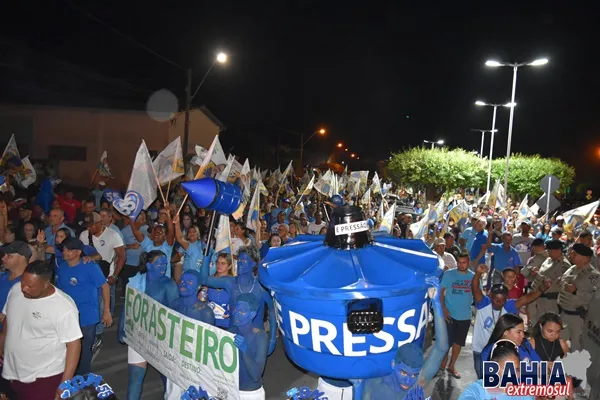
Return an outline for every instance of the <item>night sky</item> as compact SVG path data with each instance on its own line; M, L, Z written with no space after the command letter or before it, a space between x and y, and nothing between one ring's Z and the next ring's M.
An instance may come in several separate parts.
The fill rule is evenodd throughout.
M386 159L392 151L431 140L443 139L450 146L479 151L481 135L469 129L491 129L492 109L474 107L474 100L502 103L510 101L512 69L484 67L486 59L519 63L545 57L551 61L544 67L519 69L512 151L560 157L577 167L578 181L592 181L600 170L600 112L600 61L596 44L600 31L595 20L600 8L574 10L544 6L528 8L518 3L507 2L457 8L454 3L441 7L419 7L398 1L378 2L288 1L216 2L190 1L156 2L129 1L51 0L46 2L11 2L3 11L0 64L2 101L50 102L87 105L101 99L107 104L122 102L143 104L152 92L165 87L183 99L186 67L192 67L197 85L219 49L231 54L228 66L215 67L193 103L206 105L229 128L222 136L224 147L241 157L260 158L276 163L267 150L278 142L296 149L300 137L281 132L278 128L310 134L322 126L328 130L327 138L315 137L307 144L306 152L331 152L339 140L362 158L353 167L375 169L375 161ZM494 156L506 154L509 109L499 109ZM87 11L180 66L171 65L86 15ZM281 164L294 153L281 153Z

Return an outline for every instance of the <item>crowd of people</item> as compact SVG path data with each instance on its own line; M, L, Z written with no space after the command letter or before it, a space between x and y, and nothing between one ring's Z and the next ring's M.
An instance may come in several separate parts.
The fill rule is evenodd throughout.
M128 286L141 290L155 300L187 316L234 333L240 356L240 391L244 399L265 398L262 377L267 359L275 347L277 326L271 294L257 282L256 269L271 249L289 244L302 234L323 235L328 226L327 205L315 190L297 208L298 202L273 191L262 197L260 220L251 230L245 220L230 219L230 247L216 254L214 236L209 236L210 213L185 200L185 191L176 184L167 204L157 199L133 221L119 214L104 197L106 185L101 181L88 197L77 199L72 192L55 191L55 200L47 211L33 198L6 198L0 204L0 237L4 272L0 277L0 305L2 309L2 330L0 342L3 358L1 391L10 399L53 399L61 394L59 386L77 375L86 376L94 370L92 364L103 346L104 329L119 320L119 338L124 344L125 330L115 306ZM506 341L517 347L519 359L553 361L573 350L582 349L583 323L599 279L596 240L600 233L597 219L572 233L565 233L561 215L542 225L535 217L522 218L512 209L507 220L492 208L473 206L468 220L431 225L424 239L439 258L441 267L441 302L451 348L439 371L460 380L461 374L455 365L471 328L474 370L480 380L482 361L514 357L514 350L500 351ZM140 399L148 361L128 346L128 399ZM392 235L410 239L413 213L399 214L393 224ZM162 375L167 399L179 399L186 391ZM463 394L464 399L487 398L479 380ZM381 221L369 224L374 230ZM417 203L415 213L423 210Z

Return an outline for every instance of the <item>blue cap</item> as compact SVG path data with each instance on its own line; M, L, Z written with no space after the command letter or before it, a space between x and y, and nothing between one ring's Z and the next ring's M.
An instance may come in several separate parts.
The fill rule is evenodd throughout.
M214 210L223 214L231 214L239 208L241 202L242 196L241 190L239 186L209 178L201 179L182 183L183 188L187 191L192 200L197 207L209 210Z

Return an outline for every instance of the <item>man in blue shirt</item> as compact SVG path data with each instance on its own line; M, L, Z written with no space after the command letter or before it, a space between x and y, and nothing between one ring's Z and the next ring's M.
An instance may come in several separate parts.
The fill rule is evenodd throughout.
M271 221L276 221L280 212L283 212L285 215L284 223L289 223L288 217L292 209L290 206L290 199L286 198L284 198L281 203L281 207L279 207L272 211L271 216L272 216Z
M44 230L47 246L54 247L55 243L55 236L58 230L62 228L66 228L70 232L71 236L74 236L74 232L64 222L65 220L64 211L60 209L54 209L50 211L48 219L49 219L49 226ZM48 253L46 255L46 260L49 260L52 256L52 254Z
M485 229L487 221L484 217L480 217L477 221L474 226L474 230L477 232L470 251L470 258L474 269L481 263L484 261L484 256L487 249L488 240L488 236L491 237L491 230L492 228L490 223L490 232L487 232Z
M471 282L475 273L469 269L469 256L465 253L461 253L457 259L457 268L451 269L444 273L440 286L441 291L440 296L448 332L448 339L452 350L450 361L447 371L458 380L461 376L455 368L455 364L461 351L461 348L465 346L466 338L471 325L471 306L473 302L473 297L471 287ZM444 369L449 356L446 355L440 367Z
M27 266L32 255L31 249L27 243L20 241L15 241L10 244L2 247L0 250L5 254L2 258L2 263L6 271L0 275L0 309L3 309L7 299L8 294L13 285L19 282L24 271ZM2 322L0 319L0 330L2 327Z
M107 281L100 267L93 261L86 262L81 258L84 246L80 240L75 238L66 238L60 246L64 256L60 266L60 273L57 280L57 287L70 296L75 303L79 312L80 327L83 335L81 349L81 355L76 375L85 375L91 372L92 348L95 339L96 325L100 322L108 327L113 324L110 309L110 289ZM101 288L104 305L102 321L99 317L99 288Z
M470 226L465 229L460 238L459 243L462 249L466 250L469 253L471 249L477 233L474 227L477 222L477 217L472 217ZM457 223L458 225L458 221L454 221Z
M504 231L502 234L502 243L488 243L488 252L494 254L493 263L493 267L490 273L491 284L503 283L502 272L504 269L509 267L518 270L516 267L522 266L520 256L517 250L512 245L512 233L508 231Z

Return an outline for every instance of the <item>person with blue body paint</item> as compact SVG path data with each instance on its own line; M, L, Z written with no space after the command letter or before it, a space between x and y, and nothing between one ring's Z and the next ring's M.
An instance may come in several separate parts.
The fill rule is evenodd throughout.
M240 248L238 253L237 268L238 276L228 276L217 278L209 276L209 262L212 257L205 257L201 270L202 284L210 288L221 289L225 289L231 298L229 302L231 310L236 302L239 295L246 293L253 293L259 300L259 309L253 321L253 326L259 329L264 329L264 324L263 320L264 312L264 305L267 304L269 319L270 331L269 356L274 351L276 343L277 324L273 300L270 294L258 281L256 274L260 257L257 249L252 246L245 246Z
M170 216L170 210L167 206L161 213L165 212L166 216L165 223L159 222L154 223L149 231L149 236L145 236L136 223L131 223L132 232L135 238L140 244L141 248L146 252L150 252L156 250L163 252L166 256L168 261L165 276L171 278L171 264L170 264L173 248L175 241L175 230L172 219ZM163 218L159 215L159 221Z
M259 314L261 307L262 299L257 298L253 293L241 293L233 303L230 332L235 334L234 341L234 345L238 348L240 361L239 368L239 378L240 400L265 400L265 392L262 385L262 376L264 371L269 344L267 335L262 329L255 327L253 322Z
M378 400L383 399L390 400L395 399L402 400L425 399L423 386L434 377L440 368L441 363L449 348L447 332L442 305L440 299L439 281L437 277L427 277L426 282L433 287L428 290L428 294L432 301L434 312L435 338L435 344L428 357L425 361L422 346L414 342L398 347L395 357L391 364L392 370L390 374L382 377L367 379L350 379L354 386L353 400Z
M140 272L131 278L127 286L138 290L146 294L163 305L169 307L179 296L179 292L177 286L174 281L166 276L168 261L167 256L162 252L158 250L153 250L147 253L143 253L140 257ZM143 382L146 374L147 362L140 354L130 347L128 347L128 361L129 375L127 400L137 400L141 398ZM125 330L125 311L124 308L119 321L119 341L124 344ZM161 378L165 384L167 379L161 374Z
M176 311L188 317L211 325L215 325L215 317L213 312L207 301L207 292L206 288L198 292L200 284L200 274L196 271L189 270L184 272L178 284L178 288L180 297L174 300L170 307ZM180 400L186 389L180 387L168 379L166 385L165 400Z

